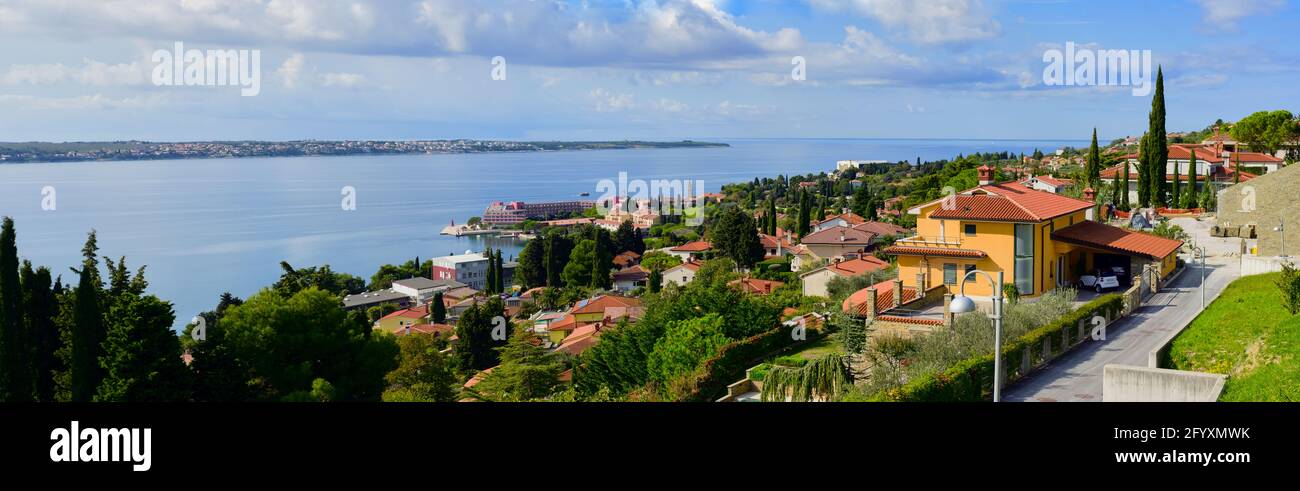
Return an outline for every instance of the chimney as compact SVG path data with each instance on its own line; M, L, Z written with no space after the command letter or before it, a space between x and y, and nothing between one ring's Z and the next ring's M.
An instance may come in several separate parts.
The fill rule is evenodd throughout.
M903 282L901 278L895 278L893 281L893 307L896 308L901 307L903 302Z
M993 168L987 165L983 165L978 168L979 182L981 186L993 184L993 178L994 172Z
M1085 201L1094 202L1096 201L1096 192L1092 187L1088 187L1083 190L1083 198Z
M878 292L874 286L867 289L867 298L866 298L868 318L874 320L877 315L878 302Z

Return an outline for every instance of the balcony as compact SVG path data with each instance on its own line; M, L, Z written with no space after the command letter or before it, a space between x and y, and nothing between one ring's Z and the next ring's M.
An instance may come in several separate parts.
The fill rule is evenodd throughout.
M962 242L959 237L938 237L917 235L895 241L895 245L914 247L960 247Z

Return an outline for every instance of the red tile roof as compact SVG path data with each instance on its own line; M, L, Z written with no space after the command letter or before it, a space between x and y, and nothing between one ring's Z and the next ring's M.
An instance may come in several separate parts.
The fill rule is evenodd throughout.
M884 254L910 256L948 257L957 258L983 258L988 255L984 252L979 250L935 247L901 246L896 245L883 250Z
M905 235L912 233L909 229L896 225L884 222L874 221L869 221L851 227L856 230L872 233L878 236Z
M877 235L868 231L859 230L849 227L833 227L807 235L801 239L801 243L806 244L854 245L866 246L870 245Z
M381 319L399 318L421 318L428 315L428 309L427 305L398 310L382 317Z
M411 326L410 325L409 334L426 334L449 335L454 333L455 328L447 324L420 324ZM398 328L392 333L397 336L406 336L409 331L405 328Z
M694 241L672 248L671 251L676 252L702 252L710 250L712 248L711 243L704 241Z
M889 267L890 263L870 255L864 255L857 258L835 262L811 272L810 273L824 270L828 270L838 275L847 277L854 276L873 271L877 271L885 269Z
M497 367L491 367L475 374L472 378L463 385L463 387L468 388L473 387L478 384L489 374Z
M641 306L641 301L635 298L612 295L602 295L581 303L569 312L572 314L580 314L603 313L609 308L616 307L637 307Z
M955 205L949 210L941 206L929 216L936 219L957 219L989 221L1039 222L1090 208L1094 203L1029 188L1017 183L1003 183L979 186L955 195ZM939 203L943 200L937 200L922 206Z
M1159 260L1177 251L1183 245L1182 241L1116 227L1092 221L1084 221L1053 232L1051 236L1054 240L1129 254L1136 254Z
M869 315L869 307L866 302L868 297L868 290L875 288L877 292L876 311L879 313L895 307L893 300L893 280L887 280L866 288L862 289L850 295L842 304L842 311L862 317ZM903 303L905 304L918 298L917 289L908 287L903 287Z
M858 225L866 222L866 219L854 213L850 212L836 215L827 215L822 221L818 222L819 225L837 219L842 219L850 225L848 226Z
M743 278L728 282L728 285L738 285L742 292L749 294L762 295L768 294L786 284L784 282L751 278Z

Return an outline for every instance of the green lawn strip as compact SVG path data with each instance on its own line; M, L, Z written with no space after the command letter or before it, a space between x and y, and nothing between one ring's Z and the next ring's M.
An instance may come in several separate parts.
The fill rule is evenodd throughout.
M1245 277L1235 281L1173 341L1170 352L1170 361L1176 369L1233 375L1234 369L1247 360L1247 350L1250 345L1273 330L1281 322L1292 316L1280 305L1281 297L1274 283L1279 274L1268 274Z
M1229 377L1220 401L1300 401L1300 317L1293 317L1277 325L1265 338L1259 354L1247 362L1254 365L1253 369L1234 376Z

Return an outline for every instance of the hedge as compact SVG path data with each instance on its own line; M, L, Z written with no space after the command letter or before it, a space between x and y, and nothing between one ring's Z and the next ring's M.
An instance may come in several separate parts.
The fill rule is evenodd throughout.
M821 329L810 327L806 329L806 340L794 340L791 334L792 326L779 326L762 333L728 344L715 356L706 360L691 382L692 390L688 393L681 396L680 400L694 402L706 402L715 400L725 392L727 386L743 376L745 370L761 359L773 353L803 342L819 339L824 335Z
M986 400L991 398L995 367L993 354L988 354L963 360L943 371L919 377L902 386L885 390L873 396L871 401L904 402L970 402ZM1030 367L1036 367L1047 360L1041 348L1044 339L1048 339L1054 351L1061 350L1063 346L1073 346L1083 340L1077 336L1079 321L1086 321L1097 315L1102 315L1109 319L1116 317L1123 307L1123 297L1118 294L1108 294L1092 301L1042 327L1033 330L1002 346L1005 374L1004 385L1025 375L1021 370L1021 361L1027 348L1034 354ZM1091 329L1085 329L1083 338L1088 338Z

